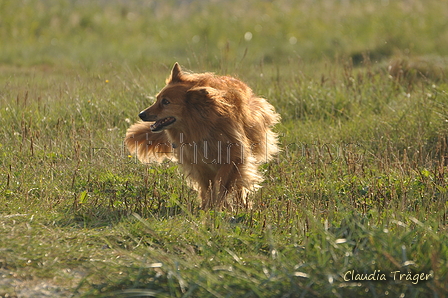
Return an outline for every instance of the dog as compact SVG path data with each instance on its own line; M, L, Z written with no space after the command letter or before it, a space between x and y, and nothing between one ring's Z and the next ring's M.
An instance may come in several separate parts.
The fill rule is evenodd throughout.
M124 142L130 153L136 156L143 163L161 162L166 159L177 161L191 185L198 191L202 209L247 208L252 208L247 195L257 189L263 180L257 168L259 164L269 161L279 152L278 135L272 131L273 126L280 121L280 115L275 111L274 107L263 98L256 96L246 84L236 78L228 76L218 76L212 73L191 73L182 70L178 63L175 63L163 89L157 94L155 103L138 114L141 120L128 128Z

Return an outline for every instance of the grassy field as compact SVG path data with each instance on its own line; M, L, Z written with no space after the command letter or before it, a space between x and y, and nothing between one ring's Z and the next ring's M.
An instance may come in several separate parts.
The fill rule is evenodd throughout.
M448 2L439 0L393 1L231 1L107 1L3 0L0 7L0 297L446 297L448 290L448 76ZM282 153L272 162L260 166L266 179L261 190L252 195L255 209L220 212L201 212L195 193L186 184L174 163L143 165L128 155L122 144L126 129L137 120L138 112L152 103L175 61L196 72L207 71L237 76L274 105L283 118L275 130L281 135Z

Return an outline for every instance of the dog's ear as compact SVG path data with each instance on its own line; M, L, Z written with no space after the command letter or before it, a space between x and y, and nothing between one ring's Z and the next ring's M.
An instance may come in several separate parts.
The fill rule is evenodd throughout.
M211 87L194 87L187 91L186 97L186 101L192 106L199 110L204 116L206 111L210 111L213 110L217 114L223 116L227 115L231 111L232 105L227 102L224 98L225 94L221 91Z
M204 101L209 101L213 99L213 97L219 94L219 91L211 87L196 87L189 89L187 92L186 98L188 102L194 103L199 101L206 102Z
M176 62L173 67L171 73L170 77L167 79L167 83L177 83L182 81L182 71L180 65Z

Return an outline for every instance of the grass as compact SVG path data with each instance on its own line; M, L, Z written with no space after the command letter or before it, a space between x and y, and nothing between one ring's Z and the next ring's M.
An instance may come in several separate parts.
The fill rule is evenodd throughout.
M337 2L326 0L310 3L246 1L242 4L227 0L209 3L169 1L159 4L136 2L4 1L0 4L0 84L0 297L60 296L95 297L444 297L448 291L447 187L447 129L448 109L446 13L448 8L443 1ZM175 61L195 71L211 71L238 76L271 102L283 118L277 128L283 150L275 161L260 166L266 178L262 189L253 195L255 209L220 212L199 211L195 193L185 184L174 163L144 166L128 155L122 143L126 128L137 119L137 113L152 102ZM373 274L379 280L384 273L387 280L354 281L356 274Z

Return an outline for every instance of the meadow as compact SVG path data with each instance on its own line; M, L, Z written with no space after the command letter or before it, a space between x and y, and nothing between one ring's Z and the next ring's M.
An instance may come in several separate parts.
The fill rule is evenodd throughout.
M179 1L107 1L5 0L0 2L0 297L446 297L448 290L448 77L448 2L444 0L386 1L265 1L259 0ZM176 61L187 69L233 75L246 82L258 94L268 99L283 118L275 130L279 133L282 151L274 161L260 165L265 178L262 189L252 195L253 210L201 211L196 197L173 163L142 165L122 147L126 129L138 119L138 112L151 104Z

